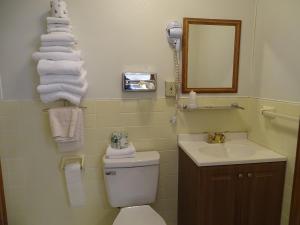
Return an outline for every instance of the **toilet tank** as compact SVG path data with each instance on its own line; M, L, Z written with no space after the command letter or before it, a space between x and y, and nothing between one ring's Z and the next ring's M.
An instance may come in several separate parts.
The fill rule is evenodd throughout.
M158 183L159 171L159 153L155 151L149 152L137 152L134 158L116 159L108 159L103 156L104 172L104 177L106 189L108 196L109 201L112 207L122 207L142 205L153 203L155 201L156 197Z

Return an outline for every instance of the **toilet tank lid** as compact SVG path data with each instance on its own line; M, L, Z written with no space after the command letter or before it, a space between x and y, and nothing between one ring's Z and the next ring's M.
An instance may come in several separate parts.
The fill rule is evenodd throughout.
M113 159L108 159L104 154L103 159L104 168L109 168L132 167L143 166L158 165L159 163L160 156L158 152L156 151L150 151L146 152L137 152L133 158Z

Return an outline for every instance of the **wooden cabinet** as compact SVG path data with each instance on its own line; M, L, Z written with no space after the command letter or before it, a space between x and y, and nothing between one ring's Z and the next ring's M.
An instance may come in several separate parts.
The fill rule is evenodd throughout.
M178 208L178 225L280 225L281 209L285 169L285 162L277 162L235 165L199 167L180 149L179 158L179 185Z
M7 221L6 210L5 201L3 185L2 174L1 165L1 161L0 163L0 225L7 225Z

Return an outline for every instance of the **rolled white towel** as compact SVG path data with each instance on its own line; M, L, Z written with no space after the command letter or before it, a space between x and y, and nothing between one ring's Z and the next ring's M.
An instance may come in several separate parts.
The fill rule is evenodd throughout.
M80 76L82 71L84 62L82 61L68 61L64 60L60 61L44 60L40 60L38 63L37 68L39 75L62 75L60 74L69 75Z
M69 25L70 23L70 19L68 18L63 18L51 17L47 17L47 24L65 24Z
M42 94L41 93L40 98L42 102L46 104L52 102L63 99L64 100L66 100L72 103L72 104L79 105L81 100L81 98L82 96L66 92L54 92L56 93Z
M75 85L79 87L80 87L84 86L87 72L84 69L84 72L82 72L81 76L76 77L78 76L66 75L48 75L40 76L40 84L45 85L49 84L62 83Z
M61 60L78 61L82 60L81 59L81 52L79 51L74 51L69 53L63 52L34 52L32 56L35 61L42 60L40 59L52 60L56 61Z
M47 28L47 32L49 33L56 32L64 32L71 33L72 30L69 28L60 27L54 28L56 27L52 28Z
M43 42L45 41L41 42L41 46L43 47L56 46L72 47L74 47L76 44L76 42L71 42L55 41Z
M76 86L69 84L60 83L44 85L39 85L37 88L37 92L38 90L39 94L47 94L55 92L67 92L78 95L83 96L84 96L86 92L88 87L88 83L85 81L84 85L81 87Z
M50 46L48 47L40 47L40 52L71 52L75 51L70 47L60 46Z
M41 35L41 38L40 38L42 42L75 42L75 38L74 35L66 32L52 32L54 33L45 34Z
M72 26L67 24L48 24L47 27L47 29L52 28L64 28L72 30Z

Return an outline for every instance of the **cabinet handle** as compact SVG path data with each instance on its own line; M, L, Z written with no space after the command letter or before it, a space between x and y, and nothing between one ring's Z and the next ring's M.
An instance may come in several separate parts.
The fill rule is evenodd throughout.
M239 173L238 176L239 179L242 179L243 178L243 174L241 173Z
M247 174L248 178L252 178L253 176L253 174L251 173L249 173Z

